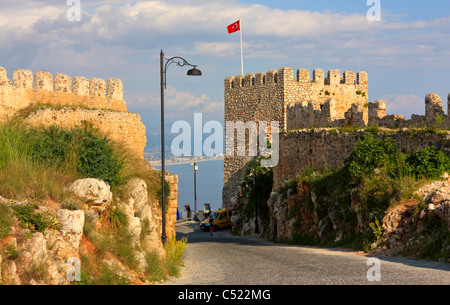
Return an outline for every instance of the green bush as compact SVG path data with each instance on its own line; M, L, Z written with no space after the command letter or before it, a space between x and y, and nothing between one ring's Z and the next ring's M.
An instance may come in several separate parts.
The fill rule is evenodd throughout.
M165 205L166 211L167 212L168 210L168 204L167 206L168 199L170 195L171 189L170 184L165 179L164 188L165 199L166 207ZM156 194L158 202L159 202L159 206L162 207L162 187L157 190L157 194ZM160 180L161 182L162 178L160 175Z
M11 244L8 248L6 252L8 259L12 260L16 260L19 256L19 253L14 244Z
M106 181L112 186L116 185L120 179L119 174L122 164L115 153L111 142L105 137L101 137L94 132L91 128L87 127L83 129L74 129L70 130L51 126L47 128L29 130L30 148L30 155L36 160L42 162L49 162L61 164L65 162L76 162L76 171L84 177L95 178Z
M249 162L247 166L241 187L243 191L243 196L247 196L248 202L245 207L245 215L248 217L254 217L255 209L255 205L257 205L258 211L258 215L267 221L269 212L267 203L272 189L273 181L273 172L272 168L266 168L261 166L262 157L259 157L254 161Z
M43 233L46 230L60 230L61 226L57 218L53 215L47 213L41 212L36 211L36 206L28 203L26 204L17 204L12 207L15 215L19 221L19 225L24 228Z
M41 162L55 162L60 164L68 158L69 154L78 143L77 139L75 139L76 132L52 126L47 128L31 129L27 130L26 134L29 145L29 155L35 160Z
M106 137L102 138L99 137L95 134L89 131L85 131L81 146L79 152L79 164L77 169L80 174L86 177L97 178L106 181L112 186L114 186L120 182L120 178L119 174L123 164L115 153L111 143Z
M368 135L362 139L358 140L351 155L349 157L344 163L344 165L347 169L351 177L357 182L359 182L362 176L372 174L376 168L386 170L397 176L400 162L401 163L405 160L399 152L395 142L391 139L385 139L377 138L372 135Z
M437 178L444 172L450 170L450 159L444 152L433 147L426 147L415 152L408 157L408 162L410 166L412 174L416 177Z
M48 197L59 200L64 198L65 187L76 179L83 178L97 178L105 181L113 187L123 181L121 174L125 158L124 154L120 149L121 157L118 147L105 137L98 135L96 130L88 126L74 129L66 129L58 127L34 128L22 123L14 122L0 123L0 194L10 198L29 198L42 199ZM128 166L125 174L129 175L130 170L137 166L133 163Z

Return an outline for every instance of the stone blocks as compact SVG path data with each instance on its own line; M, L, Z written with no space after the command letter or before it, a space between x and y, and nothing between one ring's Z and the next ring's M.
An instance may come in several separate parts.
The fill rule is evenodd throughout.
M123 99L123 85L121 79L108 79L106 83L105 80L97 78L90 80L83 77L74 77L73 79L67 74L57 73L53 76L50 72L38 71L33 75L32 71L21 69L15 69L13 73L13 83L8 79L6 69L0 67L0 120L4 119L16 111L27 107L32 104L48 104L74 106L86 107L96 109L101 109L123 111L127 111L125 102Z
M54 91L61 92L66 92L71 93L72 81L71 77L67 75L61 73L57 73L56 75L55 73L54 90Z
M23 88L28 89L32 89L33 87L33 75L32 71L21 69L15 69L13 75L13 84L14 88L20 89Z

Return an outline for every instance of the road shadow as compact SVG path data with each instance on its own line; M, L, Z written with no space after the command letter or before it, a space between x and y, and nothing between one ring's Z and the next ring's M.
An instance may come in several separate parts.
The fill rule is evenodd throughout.
M187 238L188 243L192 244L199 243L205 243L216 242L233 244L238 245L252 246L283 247L293 247L325 251L329 251L332 254L341 253L344 255L356 255L361 256L358 252L350 249L342 248L329 248L314 246L308 246L289 244L275 243L259 237L255 235L247 236L238 236L231 234L231 229L219 230L218 232L214 232L212 238L209 232L203 232L199 226L200 222L189 221L177 224L176 228L181 229L176 231L176 238L178 239ZM370 255L363 255L363 257L375 257L383 261L405 265L413 267L431 269L443 271L449 271L449 283L450 281L450 264L447 263L401 257L382 256Z
M375 257L383 261L405 265L418 268L423 268L443 271L447 271L449 272L448 279L450 285L450 264L444 262L440 262L418 259L402 257L377 256L367 256L370 257Z
M266 241L256 236L238 236L231 234L231 229L222 229L213 233L213 235L211 238L209 231L202 231L199 226L201 222L187 221L188 222L183 222L176 225L176 238L178 239L187 238L188 243L204 243L211 242L230 243L244 245L256 245L260 246L264 245L271 246L278 246L277 244L273 244Z

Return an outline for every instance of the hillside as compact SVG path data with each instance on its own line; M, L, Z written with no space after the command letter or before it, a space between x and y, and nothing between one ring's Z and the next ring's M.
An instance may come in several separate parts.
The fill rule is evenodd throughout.
M0 284L149 284L177 274L184 242L173 240L176 217L178 177L168 174L166 178L167 218L166 229L169 240L164 247L161 242L162 221L161 212L161 176L158 170L149 167L142 156L146 141L145 128L139 115L128 112L123 97L122 81L115 79L104 80L95 78L71 77L60 73L53 75L40 71L34 74L29 70L16 69L13 74L13 83L7 78L6 69L0 69Z
M77 128L69 130L55 127L36 128L16 119L0 125L0 243L0 283L5 284L67 284L72 283L93 284L143 284L165 279L169 274L176 274L179 262L178 251L182 251L183 243L171 239L164 248L160 241L161 231L161 216L158 195L160 176L158 172L145 166L145 162L89 127ZM68 271L76 267L69 264L75 262L81 267L75 271L79 277L71 283ZM176 207L176 191L169 195L169 208ZM168 176L169 185L176 189L176 176ZM169 232L169 236L173 236L173 227Z

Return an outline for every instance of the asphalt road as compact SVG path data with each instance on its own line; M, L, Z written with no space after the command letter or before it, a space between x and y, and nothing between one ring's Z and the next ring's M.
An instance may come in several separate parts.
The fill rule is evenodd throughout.
M200 230L197 222L184 222L176 225L177 238L187 237L185 256L181 276L166 283L170 285L436 285L450 285L450 265L445 263L431 262L401 258L385 257L380 257L378 262L368 261L370 257L341 249L326 249L311 247L284 245L271 243L253 236L239 237L231 235L229 230L214 232L213 236Z

